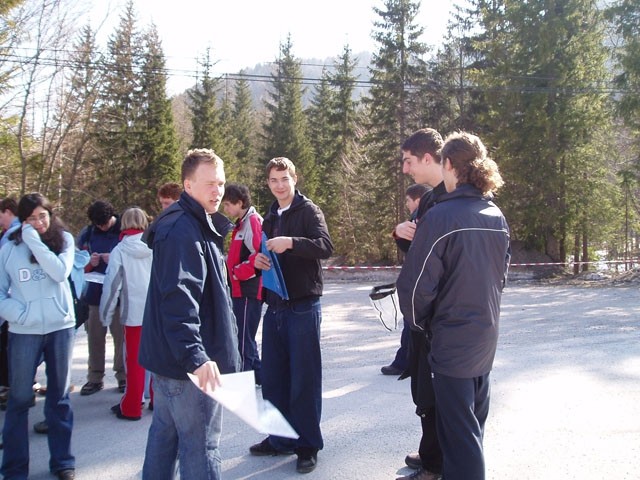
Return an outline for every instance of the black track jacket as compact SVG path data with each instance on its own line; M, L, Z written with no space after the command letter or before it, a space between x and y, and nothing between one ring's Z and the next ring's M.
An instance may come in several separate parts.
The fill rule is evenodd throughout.
M434 372L457 378L472 378L489 373L492 367L497 344L501 295L506 279L510 257L508 225L499 208L476 188L464 183L453 191L438 198L438 203L430 209L419 223L397 283L401 311L413 329L426 332L431 338L430 364Z

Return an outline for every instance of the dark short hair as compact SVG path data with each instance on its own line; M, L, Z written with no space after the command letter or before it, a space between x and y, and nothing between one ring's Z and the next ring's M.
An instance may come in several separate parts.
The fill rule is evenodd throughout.
M274 169L277 171L283 171L287 170L292 177L296 175L296 170L295 166L291 160L285 157L275 157L268 162L265 169L266 173L266 177L269 178L270 172Z
M414 200L421 198L424 193L430 189L427 186L422 184L411 184L406 190L404 194Z
M191 178L198 167L202 164L211 164L217 166L223 166L223 160L211 149L199 148L201 149L193 149L188 151L182 164L181 173L181 178L183 182L188 178Z
M106 224L115 214L115 209L109 202L101 200L97 200L89 206L87 211L87 215L91 223L97 226L101 226Z
M0 201L0 211L5 212L6 210L10 210L13 214L13 215L17 216L18 209L18 205L15 199L10 197L8 197L1 200Z
M413 155L420 157L424 156L427 153L431 154L438 163L440 163L440 151L444 143L440 133L431 128L423 128L415 132L404 141L401 147L401 150L409 152Z
M177 201L182 193L182 186L175 182L169 182L160 186L157 193L157 196L163 198L170 198Z
M53 208L48 199L41 194L36 192L32 193L26 194L19 200L17 211L17 215L20 221L23 222L29 217L37 207L42 207L51 214L53 213Z
M249 208L251 204L251 198L249 190L247 186L240 184L229 183L225 187L225 192L222 201L228 201L235 204L242 201L242 208L245 209Z

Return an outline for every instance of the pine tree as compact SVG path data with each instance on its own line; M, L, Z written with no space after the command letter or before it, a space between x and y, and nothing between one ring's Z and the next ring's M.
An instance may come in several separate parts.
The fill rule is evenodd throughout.
M136 204L150 212L156 209L155 191L160 184L170 181L177 181L179 177L179 163L177 141L174 126L170 100L167 96L166 90L167 76L165 59L156 27L152 26L145 36L145 47L141 75L141 83L144 102L141 114L141 120L145 126L142 136L139 156L139 160L141 168L137 182L140 189Z
M268 98L265 103L268 117L264 126L265 144L264 152L266 160L283 156L289 158L296 166L298 181L297 187L306 195L313 198L319 188L315 161L309 138L307 134L307 121L303 110L302 99L304 91L302 84L302 75L300 61L295 58L292 51L292 42L289 36L284 44L280 44L280 55L278 59L276 72L272 76L272 88L268 93Z
M606 94L601 89L606 79L602 24L595 2L588 0L538 0L524 3L508 3L501 9L486 8L488 2L477 2L484 17L484 38L479 46L486 54L486 66L478 75L480 89L484 89L489 108L486 118L487 127L491 133L488 144L493 146L495 156L507 181L499 199L512 226L512 238L523 240L527 247L545 252L555 261L564 261L575 234L587 240L593 232L591 225L612 213L608 204L613 195L606 188L605 165L608 135L605 128L609 123Z
M73 223L73 219L85 217L85 207L80 200L84 200L85 196L92 193L86 190L86 186L91 184L96 175L95 164L95 139L99 126L95 119L95 115L102 78L101 72L96 67L103 60L96 44L95 33L89 25L82 28L72 48L72 54L69 59L70 71L67 83L68 89L64 92L59 113L62 130L67 132L62 144L62 156L64 163L61 167L62 187L62 198L61 205L65 208L64 217L68 223ZM72 225L78 228L82 225Z
M366 203L371 207L367 215L368 222L379 227L370 240L364 243L377 250L377 256L392 262L392 253L395 249L390 235L379 235L380 231L392 231L394 226L405 218L404 205L405 177L402 172L400 145L417 127L421 129L418 98L419 87L423 82L426 75L426 66L423 57L427 50L426 45L419 40L424 30L416 24L416 17L421 3L408 0L384 0L384 9L374 8L380 19L374 23L375 29L373 37L379 45L379 50L374 55L370 69L372 85L368 97L364 99L368 118L366 142L368 146L366 163L361 172L369 177L370 197Z
M326 68L324 68L320 81L314 88L311 104L307 111L309 130L309 138L315 154L315 160L318 177L322 179L322 190L313 198L323 210L325 216L330 216L331 205L334 203L333 198L340 193L335 183L338 175L336 161L337 149L335 125L334 121L333 102L334 93L330 85L330 80Z
M616 134L616 142L622 165L618 173L620 180L619 185L623 193L621 197L621 211L624 211L624 226L620 229L622 238L617 249L627 259L634 253L630 245L630 239L640 228L639 222L640 210L635 199L640 196L640 0L618 0L612 4L606 12L606 16L611 23L616 40L613 50L613 58L616 74L613 80L618 90L614 96L616 113L621 124ZM612 250L617 248L611 244Z
M210 49L207 49L202 65L203 69L202 79L196 85L193 90L188 92L192 116L193 138L191 148L210 148L217 152L222 146L224 141L221 135L221 128L220 113L218 110L218 98L220 87L219 79L212 76L211 71L211 66Z
M607 13L608 18L612 19L615 32L622 42L622 46L614 51L614 59L616 60L619 72L614 79L616 86L622 90L617 103L618 112L626 126L635 133L640 132L640 0L620 0L611 6Z
M240 147L234 135L233 114L233 100L230 85L230 80L226 79L224 83L224 88L219 109L219 134L222 140L221 145L216 149L216 153L222 158L225 164L225 171L227 178L236 180L240 178L244 167L238 159L238 151Z
M99 111L97 120L100 126L98 133L99 162L96 180L90 188L94 198L104 198L110 200L119 210L131 205L137 196L136 183L141 170L140 156L143 134L146 127L142 120L141 111L145 102L140 73L143 60L143 44L137 24L133 3L129 1L114 34L108 39L108 54L105 64Z
M264 185L263 163L258 155L257 140L257 124L248 82L241 71L234 85L234 93L231 120L231 130L237 146L237 163L242 166L239 172L237 181L249 186L254 204L261 206L265 204L260 197L258 185Z
M336 192L331 191L328 197L328 207L327 222L334 239L336 250L346 262L354 263L361 258L359 237L361 232L357 227L357 221L361 192L357 189L358 183L356 172L361 157L362 121L358 114L358 102L354 100L353 95L357 80L355 73L357 59L353 58L351 50L347 44L335 63L333 72L329 76L330 84L333 90L331 115L332 131L335 144L331 170L327 171L327 176L332 173Z
M421 122L424 126L435 128L444 134L456 130L464 130L479 133L483 130L478 123L479 114L484 110L484 98L478 90L473 88L472 72L483 67L483 53L473 46L478 13L455 5L452 18L448 23L447 33L441 46L436 54L427 64L427 74L419 94Z

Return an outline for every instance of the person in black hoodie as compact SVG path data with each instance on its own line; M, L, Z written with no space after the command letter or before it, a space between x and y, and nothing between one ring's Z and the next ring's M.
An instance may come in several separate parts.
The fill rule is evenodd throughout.
M237 329L232 307L223 257L220 250L221 236L214 226L211 215L218 210L224 193L225 177L222 160L210 149L189 150L182 165L183 192L178 201L163 211L145 233L144 240L153 251L153 262L143 322L139 356L140 364L153 374L154 414L148 435L142 479L153 480L174 478L176 460L179 455L180 478L218 480L221 475L221 463L218 451L222 420L222 406L200 390L214 390L220 383L220 374L238 371L240 363L237 340ZM188 377L189 372L197 377L200 389Z
M428 360L430 345L429 340L423 331L416 331L411 329L404 318L404 330L410 330L409 352L406 369L399 379L410 377L410 383L412 398L416 406L416 413L420 418L422 432L417 453L410 453L405 458L405 464L417 471L409 475L398 477L397 480L433 480L439 478L442 470L442 456L436 431L436 417L435 398L431 381L431 371ZM423 128L416 131L405 140L401 146L403 166L403 173L411 176L417 184L424 184L433 188L423 194L415 214L415 221L406 221L396 226L393 235L399 248L406 253L411 245L417 228L423 223L426 212L436 204L440 196L447 193L443 180L440 153L443 143L440 133L431 128Z
M496 163L489 158L485 147L477 136L460 131L447 137L441 151L443 177L447 193L439 197L437 203L426 213L424 221L419 223L397 283L401 311L414 330L424 332L431 341L429 359L435 396L437 432L443 458L442 477L447 480L485 480L485 468L482 443L485 423L489 411L490 374L496 350L501 296L505 284L510 258L509 228L501 210L492 202L492 194L503 185Z
M296 467L299 473L308 473L315 469L318 451L324 447L320 426L322 401L321 394L322 367L320 346L321 296L323 292L323 280L320 260L329 258L334 250L322 211L310 200L295 189L297 178L294 164L288 158L278 157L269 161L266 168L268 185L276 200L264 218L263 231L268 238L265 247L277 255L288 294L288 300L283 299L273 292L265 289L264 299L268 307L263 319L262 356L262 396L275 405L299 434L299 439L293 440L271 435L261 442L250 447L251 455L272 455L296 453L298 457ZM267 256L259 252L254 264L259 271L272 268Z

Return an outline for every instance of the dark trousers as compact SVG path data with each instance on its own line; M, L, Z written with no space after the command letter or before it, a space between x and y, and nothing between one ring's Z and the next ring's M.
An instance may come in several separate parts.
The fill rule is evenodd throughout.
M413 401L416 405L416 414L421 418L422 435L418 450L421 460L424 469L434 473L442 473L442 453L438 438L436 424L436 401L431 378L431 369L428 359L429 349L429 342L423 333L410 331L410 350L409 371L411 375L411 388Z
M434 373L432 378L436 399L436 410L437 432L443 455L443 480L485 480L485 467L483 449L483 438L485 422L489 411L490 391L489 374L473 378L456 378Z
M409 328L404 320L403 322L403 328L401 334L400 342L400 346L397 351L394 359L391 364L393 366L403 371L408 367L409 346L411 334L410 326Z
M319 298L299 301L279 308L268 307L263 319L262 363L262 389L263 397L271 402L285 417L300 436L298 441L270 435L270 443L278 450L290 450L301 448L319 450L323 448L323 440L320 427L322 400L322 371L320 341L321 307Z
M261 384L261 362L256 341L256 335L260 322L262 310L262 301L255 298L242 297L232 299L234 314L236 318L238 330L238 342L241 358L241 370L245 371L254 370L256 384Z

